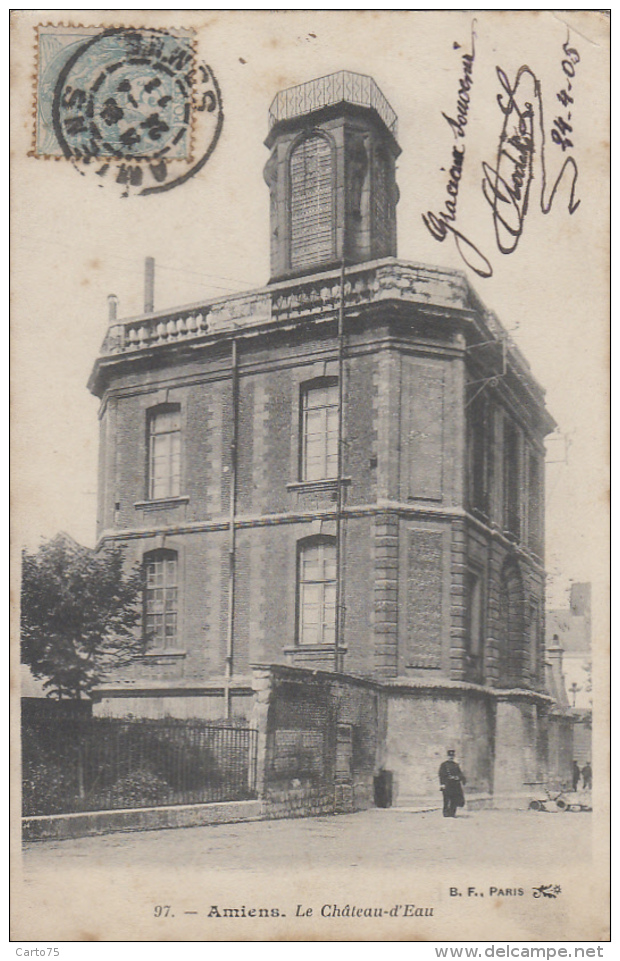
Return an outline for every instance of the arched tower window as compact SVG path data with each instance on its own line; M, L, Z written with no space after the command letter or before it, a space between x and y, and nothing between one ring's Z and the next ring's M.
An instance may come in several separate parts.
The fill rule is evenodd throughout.
M388 152L384 147L380 146L375 152L374 165L374 189L372 193L373 201L373 227L375 235L375 253L376 257L390 256L392 248L392 235L394 211L394 205L390 196L390 189L393 180Z
M304 139L293 149L290 159L290 216L291 220L290 261L293 269L316 265L333 259L334 194L332 150L329 140L319 135L313 135Z

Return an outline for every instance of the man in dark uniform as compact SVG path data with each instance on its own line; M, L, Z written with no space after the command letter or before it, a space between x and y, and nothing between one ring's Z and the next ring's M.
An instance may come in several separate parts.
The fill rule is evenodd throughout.
M439 771L440 789L443 793L443 817L455 817L457 807L463 807L465 803L462 785L466 783L465 777L455 759L455 751L451 749L447 751L448 758L440 766Z
M572 779L573 791L576 792L578 788L580 778L582 773L576 760L573 761Z
M583 790L590 790L592 787L592 770L591 765L589 761L587 761L582 770Z

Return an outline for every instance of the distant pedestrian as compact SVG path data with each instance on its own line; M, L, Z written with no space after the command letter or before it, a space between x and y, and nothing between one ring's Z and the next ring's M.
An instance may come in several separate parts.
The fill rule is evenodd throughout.
M455 751L451 749L447 751L447 759L440 766L439 771L440 789L443 793L443 817L456 817L456 811L458 807L463 807L465 802L462 785L466 783L466 779L455 759Z
M574 760L573 763L572 775L572 779L573 791L577 791L581 774L582 773L576 760Z
M583 786L583 790L590 790L592 786L592 770L589 760L584 766L581 773L582 774Z

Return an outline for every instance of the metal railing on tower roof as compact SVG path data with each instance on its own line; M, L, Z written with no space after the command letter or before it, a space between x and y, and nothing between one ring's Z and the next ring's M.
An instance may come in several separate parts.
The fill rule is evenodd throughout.
M269 129L271 130L276 123L305 115L328 106L343 102L374 109L393 135L397 138L397 116L387 100L372 77L343 70L278 92L269 108Z

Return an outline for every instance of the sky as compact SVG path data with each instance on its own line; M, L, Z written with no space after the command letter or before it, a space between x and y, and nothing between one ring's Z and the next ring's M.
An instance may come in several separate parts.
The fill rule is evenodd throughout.
M477 13L452 13L183 12L140 12L141 25L195 27L200 55L215 73L222 93L224 124L220 140L203 170L184 184L158 196L122 198L116 185L79 174L70 162L32 156L35 12L22 11L13 23L12 294L12 408L14 447L14 540L31 548L62 529L84 544L94 545L99 401L88 393L86 382L107 328L107 295L118 296L120 318L142 313L144 257L156 260L155 307L160 309L262 286L268 281L268 191L263 179L268 107L278 90L342 69L372 75L399 117L398 256L404 260L462 269L487 307L495 311L529 361L559 428L548 447L546 523L550 605L564 607L569 581L593 580L596 600L604 600L607 571L608 271L608 30L602 13ZM499 252L490 207L483 193L484 163L493 165L503 122L500 74L512 80L525 64L542 84L547 192L570 155L578 170L575 213L568 214L568 177L560 183L549 214L541 213L542 169L538 140L528 207L518 245L510 255ZM492 266L492 277L479 277L462 259L451 235L440 243L426 229L421 216L444 209L453 146L466 146L458 197L458 229L483 252ZM465 138L457 141L444 115L455 118L464 54L472 52L472 28L476 34ZM551 139L554 119L571 111L570 148ZM570 109L557 99L572 71ZM97 25L114 24L114 14L97 14ZM564 67L566 43L579 56Z

